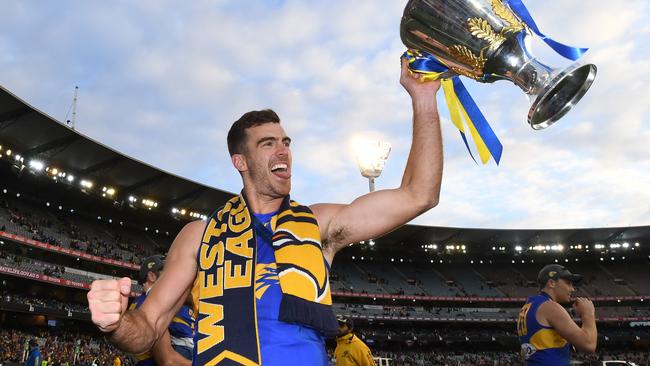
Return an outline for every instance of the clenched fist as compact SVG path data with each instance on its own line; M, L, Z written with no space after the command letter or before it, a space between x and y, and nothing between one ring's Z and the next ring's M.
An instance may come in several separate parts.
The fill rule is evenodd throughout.
M91 288L87 295L88 301L93 323L103 332L112 332L118 328L123 315L126 312L128 304L128 298L131 291L131 278L125 277L118 280L96 280L91 284Z
M573 304L573 307L577 315L581 318L588 316L595 317L595 309L594 305L592 301L586 298L578 297Z

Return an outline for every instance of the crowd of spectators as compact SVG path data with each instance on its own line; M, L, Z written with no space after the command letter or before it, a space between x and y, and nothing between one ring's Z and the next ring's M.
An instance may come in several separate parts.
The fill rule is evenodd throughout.
M9 303L17 303L43 307L46 308L61 310L78 312L89 313L88 306L74 303L59 301L55 299L39 297L40 296L28 296L3 290L0 293L0 300Z
M389 352L372 350L375 357L390 358L392 366L465 366L469 365L476 366L519 366L523 365L521 357L517 352L478 352L444 351L421 352L417 351ZM604 351L593 354L577 353L572 353L572 359L578 366L581 362L586 365L594 361L617 360L623 360L633 362L640 366L645 366L650 365L650 353L646 352L614 352Z
M457 264L450 269L449 265L430 265L392 262L388 263L356 261L343 259L333 266L330 278L333 291L344 293L410 295L472 297L525 297L535 294L538 290L536 279L538 267L519 265L483 265ZM612 271L603 270L601 263L594 266L576 265L574 271L585 275L585 279L577 289L576 295L589 297L600 296L629 296L649 294L650 285L644 288L645 281L640 280L647 269L644 265L636 263L631 269L620 263L618 267L612 267ZM458 271L465 271L467 275L463 277L456 275Z
M77 273L66 271L66 267L21 256L8 253L0 249L0 265L3 265L30 272L68 280L89 285L95 280L101 278L96 273L88 272L84 272L84 275ZM137 293L138 293L143 291L142 286L134 282L131 289Z
M124 232L124 228L116 230L93 230L94 223L83 224L84 220L78 215L73 218L63 215L50 215L42 209L29 204L12 202L2 199L0 203L0 210L5 211L0 214L0 231L18 231L13 234L26 235L31 239L65 248L73 249L104 258L113 259L139 264L141 259L161 249L147 246L141 241L135 242Z
M105 340L103 336L77 331L73 331L55 328L25 329L9 329L1 328L0 333L0 364L6 365L15 364L22 365L28 346L29 340L35 339L43 356L43 360L48 360L48 366L69 366L73 365L88 366L112 366L115 356L121 357L122 365L129 366L134 364L130 356L118 350Z

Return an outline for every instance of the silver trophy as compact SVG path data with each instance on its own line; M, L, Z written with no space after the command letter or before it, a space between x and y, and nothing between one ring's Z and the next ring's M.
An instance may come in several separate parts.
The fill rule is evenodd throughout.
M499 0L410 0L406 6L400 28L402 42L410 49L429 52L445 63L450 69L448 76L463 75L481 82L493 82L499 80L510 80L522 89L533 102L528 114L528 122L533 129L542 129L551 125L569 111L581 98L593 83L596 73L596 66L592 64L581 65L575 64L565 69L552 68L540 62L528 51L531 31L511 9Z

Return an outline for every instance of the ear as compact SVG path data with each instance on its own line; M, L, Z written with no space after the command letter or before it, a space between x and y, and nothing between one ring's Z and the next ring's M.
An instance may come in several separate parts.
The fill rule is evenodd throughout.
M147 274L147 281L153 283L157 280L158 276L153 271L149 271Z
M232 163L235 168L240 172L243 172L248 170L247 163L245 158L244 155L240 154L233 154L231 157Z

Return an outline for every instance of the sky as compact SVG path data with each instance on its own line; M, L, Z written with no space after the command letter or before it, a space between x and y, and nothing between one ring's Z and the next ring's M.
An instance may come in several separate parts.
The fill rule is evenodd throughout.
M60 122L68 116L75 86L79 86L76 130L118 151L180 176L231 192L239 192L242 182L231 164L225 142L228 128L241 114L253 109L274 108L293 142L293 198L305 204L324 202L347 203L368 191L368 183L359 173L351 144L359 136L390 142L394 146L381 176L376 180L377 189L398 187L411 140L411 100L399 84L399 58L405 48L399 39L399 23L406 1L396 0L321 1L307 0L119 1L21 1L4 2L0 17L0 85ZM524 1L543 32L560 42L590 49L580 62L596 64L599 72L590 91L566 116L546 130L535 131L525 122L530 102L519 88L506 80L487 85L463 78L464 83L505 147L500 164L476 165L469 157L445 107L442 93L438 93L444 149L444 173L439 205L412 221L421 225L486 228L565 228L650 225L650 93L645 92L650 81L649 2L641 0L562 1ZM536 39L531 50L543 62L559 68L571 65Z

